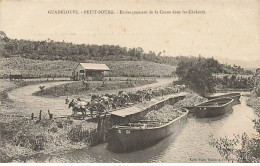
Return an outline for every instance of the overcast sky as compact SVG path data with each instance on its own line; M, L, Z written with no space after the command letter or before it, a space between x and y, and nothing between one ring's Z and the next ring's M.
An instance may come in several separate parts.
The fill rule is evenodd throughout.
M210 57L212 56L218 59L224 59L254 61L256 64L260 64L260 0L226 0L225 2L220 0L185 0L181 2L174 0L170 1L164 0L152 0L146 1L142 0L121 2L120 0L75 0L71 1L63 0L49 1L41 1L25 0L15 1L2 0L0 3L0 30L4 31L10 38L37 40L45 40L49 38L59 42L63 40L75 43L98 44L110 44L131 47L141 47L147 52L150 50L157 52L165 50L167 55L173 56L184 55L189 55ZM205 11L205 14L164 14L142 15L122 15L118 14L108 15L86 15L82 14L74 15L58 15L48 14L48 10L59 10L61 9L75 9L80 11L94 9L105 9L117 11L122 10L134 11L135 10L158 10L171 11L194 10Z

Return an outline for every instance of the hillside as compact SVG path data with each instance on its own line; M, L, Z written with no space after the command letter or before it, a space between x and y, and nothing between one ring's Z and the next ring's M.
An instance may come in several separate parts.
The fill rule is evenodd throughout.
M163 53L159 52L158 54L152 51L145 53L141 47L135 48L120 47L119 45L101 45L77 44L62 42L56 42L50 39L43 41L36 41L11 39L6 36L5 33L0 31L0 57L7 58L11 58L10 65L14 67L14 69L27 70L39 70L37 71L32 71L33 75L45 75L48 73L55 75L57 71L58 75L68 75L68 71L71 71L76 62L90 62L88 61L105 63L111 67L113 71L112 73L119 77L119 75L126 76L166 76L170 75L175 67L170 67L180 65L184 62L193 62L210 59L215 68L214 73L239 74L251 74L251 71L245 71L241 66L222 64L213 58L206 58L201 56L197 57L191 56L187 57L183 56L162 56ZM37 67L29 64L32 59L32 62L38 65ZM15 59L16 57L21 57L25 59ZM58 70L56 71L50 71L51 70ZM60 64L64 62L66 64ZM16 67L17 64L20 67Z
M26 58L22 58L18 56L14 57L8 58L0 58L0 76L7 74L13 73L19 71L23 76L28 77L70 77L74 68L77 66L78 62L68 61L56 60L52 61L48 60L34 60ZM142 61L101 61L103 62L97 61L89 61L87 62L100 63L105 63L111 70L111 76L170 76L176 69L176 67L169 65L150 62Z

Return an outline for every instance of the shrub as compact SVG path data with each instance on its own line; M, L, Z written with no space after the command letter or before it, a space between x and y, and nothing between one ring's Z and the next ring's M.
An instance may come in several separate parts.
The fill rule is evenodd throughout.
M20 131L14 136L13 141L15 146L19 146L28 148L36 151L43 150L44 150L44 146L47 141L46 136L45 136L42 134L31 133L22 131Z
M71 129L68 134L68 137L71 141L76 142L86 142L88 140L89 134L89 130L84 130L81 125L77 125Z

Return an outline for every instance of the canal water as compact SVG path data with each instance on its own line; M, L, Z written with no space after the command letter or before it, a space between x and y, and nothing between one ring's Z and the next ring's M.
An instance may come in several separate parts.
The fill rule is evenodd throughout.
M200 119L196 118L191 115L183 128L180 132L170 136L155 145L145 149L127 153L113 153L106 149L107 144L102 144L94 147L77 150L63 154L49 155L45 156L41 155L32 159L37 162L77 162L81 163L92 162L104 162L108 163L113 162L128 162L132 163L141 162L203 162L226 162L219 154L216 149L209 145L210 135L216 138L227 136L229 138L233 138L233 133L238 134L245 132L250 135L257 133L253 128L254 123L250 120L257 117L254 110L246 105L247 97L242 96L240 100L242 103L233 106L233 111L225 115L214 118L206 118Z

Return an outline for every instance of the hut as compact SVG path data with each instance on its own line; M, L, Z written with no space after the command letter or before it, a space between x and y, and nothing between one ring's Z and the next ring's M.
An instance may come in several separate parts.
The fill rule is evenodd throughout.
M72 74L73 81L74 80L88 80L86 79L91 78L93 80L100 81L106 76L109 74L110 70L105 64L86 63L79 63L75 69L74 70Z

